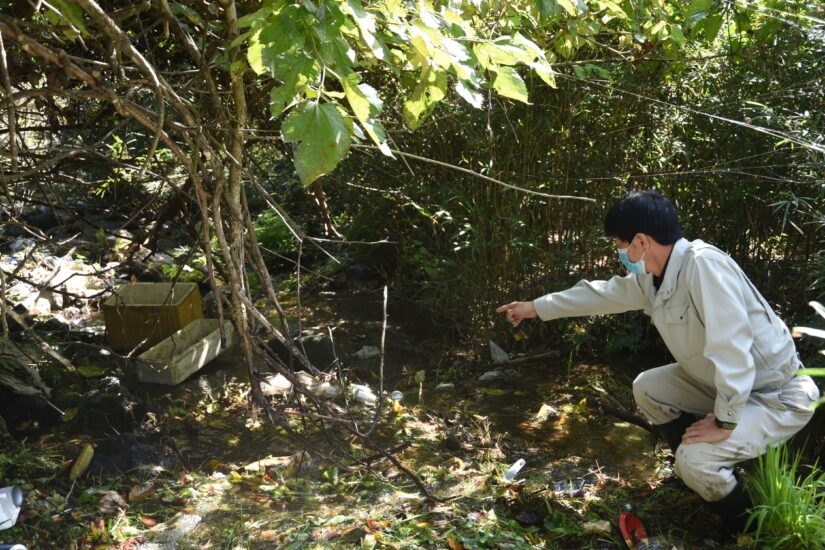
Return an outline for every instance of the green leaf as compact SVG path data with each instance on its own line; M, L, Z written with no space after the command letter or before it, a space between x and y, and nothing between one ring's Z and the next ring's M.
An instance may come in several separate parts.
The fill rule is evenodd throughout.
M288 51L299 51L303 46L306 40L306 33L300 24L303 13L293 6L287 6L273 17L263 26L252 34L249 39L249 46L247 52L247 59L252 69L260 76L268 70L272 70L280 56Z
M434 107L439 102L446 96L447 82L447 76L444 72L431 69L426 65L420 73L418 83L416 87L405 103L404 108L404 117L407 124L411 129L415 129Z
M456 91L458 94L475 108L482 108L484 101L484 95L481 93L473 86L465 80L461 80L456 83Z
M689 25L694 25L705 17L714 5L714 0L693 0L688 7L686 14L686 19Z
M716 38L724 20L722 14L716 14L707 17L703 23L704 34L706 41L711 42Z
M367 133L380 149L382 153L388 156L393 156L386 142L386 134L379 122L371 118L380 113L383 107L383 103L375 89L364 83L358 83L360 79L356 73L351 73L345 78L339 78L351 108Z
M804 369L800 369L796 371L796 375L801 376L807 375L810 376L825 376L825 368L806 368Z
M386 60L390 59L390 53L388 48L384 42L375 35L376 27L374 16L365 11L359 0L347 0L346 5L341 5L342 8L347 9L355 21L361 35L370 50L377 59L382 60Z
M499 67L495 78L493 82L493 88L497 90L499 94L528 104L528 94L526 86L521 77L515 69L511 67Z
M493 65L514 65L519 61L505 49L495 44L489 43L482 43L474 45L474 51L478 60L480 65L485 69L492 68Z
M340 36L336 36L322 43L320 51L323 64L330 68L338 74L346 75L353 72L357 59L355 51L349 45L346 40Z
M261 42L254 41L254 37L252 42L247 49L247 61L254 72L258 75L264 74L267 70L263 63L263 50L265 47Z
M303 184L308 185L321 176L334 170L348 152L351 139L351 129L335 105L327 103L323 104L313 101L292 112L284 122L282 129L284 140L291 143L299 143L295 151L295 167Z
M236 24L238 28L244 28L256 25L264 20L277 8L278 4L274 2L268 3L258 10L250 14L239 17Z
M107 371L100 366L90 365L83 365L77 367L76 371L82 376L86 378L91 378L98 377L104 375Z
M273 117L279 117L289 104L293 102L298 94L304 90L308 82L316 80L319 73L314 60L299 52L294 52L290 55L282 56L273 68L273 75L282 81L282 85L272 89L270 93L270 110Z
M74 2L66 0L54 0L49 7L44 13L45 18L54 25L62 28L64 36L72 40L78 37L74 29L77 29L81 35L86 36L88 32L85 25L85 13L81 7Z
M230 49L238 46L247 41L252 36L255 34L256 30L249 30L238 36L230 43Z
M578 10L571 0L556 0L557 4L565 10L571 17L576 17L580 14Z
M624 10L620 6L614 2L610 0L600 0L598 3L600 8L605 10L613 16L622 19L628 19L628 17Z
M555 46L556 51L564 58L570 58L573 54L575 52L575 48L572 36L568 33L563 33L556 39Z
M375 89L367 84L359 83L360 79L359 75L355 73L350 73L345 77L339 77L339 81L341 82L345 95L356 118L362 123L371 117L381 112L383 104Z
M550 65L546 63L531 65L531 66L538 76L549 86L553 88L557 87L555 78L554 73Z
M387 144L385 131L381 123L374 119L371 119L362 123L367 133L376 144L384 155L391 157L395 157Z
M283 85L273 88L270 92L270 111L273 118L280 116L296 96L296 92L294 83L284 83Z

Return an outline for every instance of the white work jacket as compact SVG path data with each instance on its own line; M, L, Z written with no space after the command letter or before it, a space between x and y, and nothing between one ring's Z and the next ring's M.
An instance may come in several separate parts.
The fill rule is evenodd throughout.
M633 310L642 310L649 315L674 358L690 377L716 393L714 412L719 420L738 423L742 408L752 392L769 392L785 384L800 365L790 332L739 267L728 255L700 240L691 241L681 239L674 244L659 290L654 287L653 274L616 276L606 281L581 281L568 290L549 294L533 301L538 315L544 321L557 318L620 313Z

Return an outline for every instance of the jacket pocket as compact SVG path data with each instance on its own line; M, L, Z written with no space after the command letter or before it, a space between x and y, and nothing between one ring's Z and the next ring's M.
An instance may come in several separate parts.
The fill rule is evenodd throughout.
M688 321L689 307L689 303L665 306L663 316L664 322L669 325L685 325Z
M660 332L666 344L678 362L683 362L702 352L704 339L702 333L702 328L696 317L692 313L688 302L669 304L662 309L662 324L660 328Z

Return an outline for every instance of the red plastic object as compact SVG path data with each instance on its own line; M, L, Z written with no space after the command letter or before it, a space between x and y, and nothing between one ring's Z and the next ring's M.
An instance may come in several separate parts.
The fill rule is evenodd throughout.
M619 527L623 537L628 546L631 550L635 549L638 544L647 543L648 536L643 525L637 516L629 512L624 512L620 514L619 523Z

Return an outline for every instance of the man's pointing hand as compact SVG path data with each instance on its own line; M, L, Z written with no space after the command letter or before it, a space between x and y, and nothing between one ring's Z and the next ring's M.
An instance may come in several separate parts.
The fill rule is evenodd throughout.
M501 306L496 309L496 313L505 313L508 322L514 326L517 326L524 318L535 318L537 315L533 302L514 302Z

